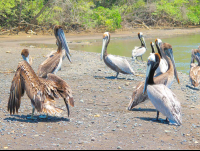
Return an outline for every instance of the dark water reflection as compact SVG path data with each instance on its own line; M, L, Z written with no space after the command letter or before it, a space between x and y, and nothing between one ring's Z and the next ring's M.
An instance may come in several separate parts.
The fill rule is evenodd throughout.
M191 57L191 49L198 48L199 45L200 47L200 36L199 34L196 34L192 35L187 35L169 38L162 38L162 42L166 42L171 44L173 48L174 57L176 64L177 70L185 73L189 73ZM111 54L129 57L131 57L132 51L133 50L135 46L140 46L140 42L137 38L137 36L133 37L113 38L112 37L108 48L108 53ZM91 45L77 45L77 46L73 48L76 50L80 50L90 52L96 52L100 53L102 48L102 40L93 40ZM146 61L151 51L150 42L153 41L154 43L155 39L148 38L150 39L146 39L147 51L143 57L143 61L144 59Z

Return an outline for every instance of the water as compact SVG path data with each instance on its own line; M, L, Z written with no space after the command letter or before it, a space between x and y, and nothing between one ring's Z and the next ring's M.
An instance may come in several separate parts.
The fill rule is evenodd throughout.
M197 49L200 44L200 34L195 34L191 35L187 35L169 38L162 38L161 40L164 42L169 43L172 45L174 57L176 65L177 70L181 72L186 73L188 74L190 69L191 53L192 48L193 49ZM109 54L124 56L128 57L132 57L132 50L133 50L135 46L139 46L141 45L140 41L137 37L137 34L135 37L111 38L110 42L108 46L107 50ZM78 50L80 50L90 52L96 52L101 53L102 45L102 40L93 40L91 45L78 45L73 49ZM145 39L147 50L145 54L143 56L143 60L146 61L151 51L150 42L155 42L155 39ZM155 49L157 53L157 49L155 47ZM140 60L140 57L138 57L138 60ZM100 60L100 56L99 54L99 58Z

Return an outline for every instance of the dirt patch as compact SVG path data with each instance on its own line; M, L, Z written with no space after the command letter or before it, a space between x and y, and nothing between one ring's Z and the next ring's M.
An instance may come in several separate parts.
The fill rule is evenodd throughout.
M55 40L54 36L21 35L17 36L0 36L0 51L1 55L0 68L0 143L0 149L199 149L200 137L199 130L200 126L199 117L199 89L194 89L191 85L189 81L188 75L179 72L180 85L175 80L171 89L177 95L182 106L182 113L183 123L181 127L172 126L165 122L165 118L161 113L159 121L155 121L156 115L156 110L150 101L145 104L141 104L131 111L126 110L135 87L139 81L144 80L143 76L135 76L119 74L118 80L112 77L117 74L108 68L100 58L100 53L87 52L71 50L72 59L72 65L67 59L63 62L61 70L57 74L69 84L73 91L75 102L75 107L70 109L71 114L69 118L67 116L67 111L63 100L57 100L56 106L64 109L61 117L55 117L51 116L46 120L39 120L31 121L26 119L27 115L30 116L32 108L30 101L26 94L22 99L19 115L10 116L7 110L7 105L11 83L15 72L5 72L8 71L15 71L17 66L18 62L22 60L20 53L23 48L28 48L33 59L33 68L36 72L39 65L45 60L45 56L56 48L39 48L27 46L21 46L20 43L32 43L55 44ZM148 37L154 38L161 37L162 32L164 36L174 36L182 34L189 34L200 33L199 29L176 29L174 30L146 30L142 31ZM74 35L66 34L66 40L71 41L76 40L101 39L103 34L85 35ZM137 64L130 59L132 58L126 58L137 74L145 75L146 66L146 62L141 62ZM132 35L137 36L138 31L128 32L122 32L111 34L112 37L120 37ZM38 118L39 112L34 115Z

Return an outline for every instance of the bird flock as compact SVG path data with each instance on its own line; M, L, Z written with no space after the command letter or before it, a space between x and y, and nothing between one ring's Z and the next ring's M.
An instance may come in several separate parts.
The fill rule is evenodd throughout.
M66 56L71 64L70 50L68 46L62 26L56 25L53 30L56 38L57 50L48 55L47 59L40 65L39 65L37 73L31 68L32 60L28 49L23 49L21 54L23 61L19 62L16 72L11 83L10 91L7 108L11 115L17 113L20 107L21 99L25 92L31 101L32 108L32 113L31 117L26 117L29 119L35 120L34 115L35 109L39 112L47 114L45 116L40 114L39 118L46 118L50 115L60 115L63 110L56 107L56 99L61 98L64 100L68 113L70 116L69 105L74 107L74 100L72 91L69 85L62 79L55 74L61 69L63 58L64 60ZM145 80L138 83L132 94L132 97L128 106L128 110L132 110L137 105L150 99L157 111L157 115L156 120L158 120L160 111L165 116L169 124L180 125L182 124L182 118L181 105L176 95L170 89L175 77L176 81L180 84L175 64L172 47L169 43L163 43L161 39L156 39L155 44L151 41L150 45L152 50L148 58ZM134 71L127 60L121 57L117 57L107 53L107 49L111 36L109 32L105 32L103 35L101 58L108 67L116 72L116 78L118 77L119 73L136 75ZM195 87L199 86L200 79L200 45L197 49L193 49L191 54L190 75L189 73L191 84ZM138 32L138 37L141 42L141 47L135 47L132 51L132 58L137 60L139 56L143 62L142 56L147 50L145 40L142 32ZM154 44L157 49L157 54L154 48ZM198 64L194 64L196 59Z

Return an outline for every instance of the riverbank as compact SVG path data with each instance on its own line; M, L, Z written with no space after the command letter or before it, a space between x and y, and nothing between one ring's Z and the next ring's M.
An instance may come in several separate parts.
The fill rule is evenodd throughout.
M182 107L182 113L183 122L182 126L176 127L165 123L165 118L161 113L159 122L155 121L156 115L156 111L153 105L149 102L145 104L141 104L131 111L127 110L131 95L138 82L143 81L146 70L146 62L134 63L129 56L126 58L135 72L142 76L136 76L119 74L118 80L112 78L117 74L108 68L100 58L100 53L87 52L74 50L71 50L72 60L72 65L67 59L63 61L62 69L57 74L69 84L73 91L75 102L75 108L70 107L71 116L68 119L67 112L63 100L57 100L56 105L64 110L61 117L56 117L50 116L48 120L39 120L31 121L26 119L27 115L30 116L32 107L29 99L26 94L24 95L18 115L10 116L7 110L7 103L11 84L18 62L22 60L20 53L23 48L28 48L33 59L33 68L36 72L39 65L45 60L45 56L51 52L55 48L41 48L19 45L22 43L42 43L51 44L55 43L55 36L18 35L20 36L0 36L0 51L1 55L0 68L0 126L0 149L134 149L199 149L200 138L199 129L200 125L199 118L199 111L200 107L199 100L199 89L194 89L189 82L189 75L178 72L180 83L179 85L175 80L172 86L172 90L178 97ZM173 35L174 36L181 34L196 34L200 29L188 29L184 31L178 30L174 31L170 30L165 32L167 30L144 31L148 37L153 36L155 38L162 33L167 36ZM93 35L70 35L66 34L66 39L70 41L79 41L82 39L102 39L102 33ZM112 37L126 36L131 33L114 33ZM133 31L132 35L136 36L137 31ZM34 115L38 118L39 112Z

